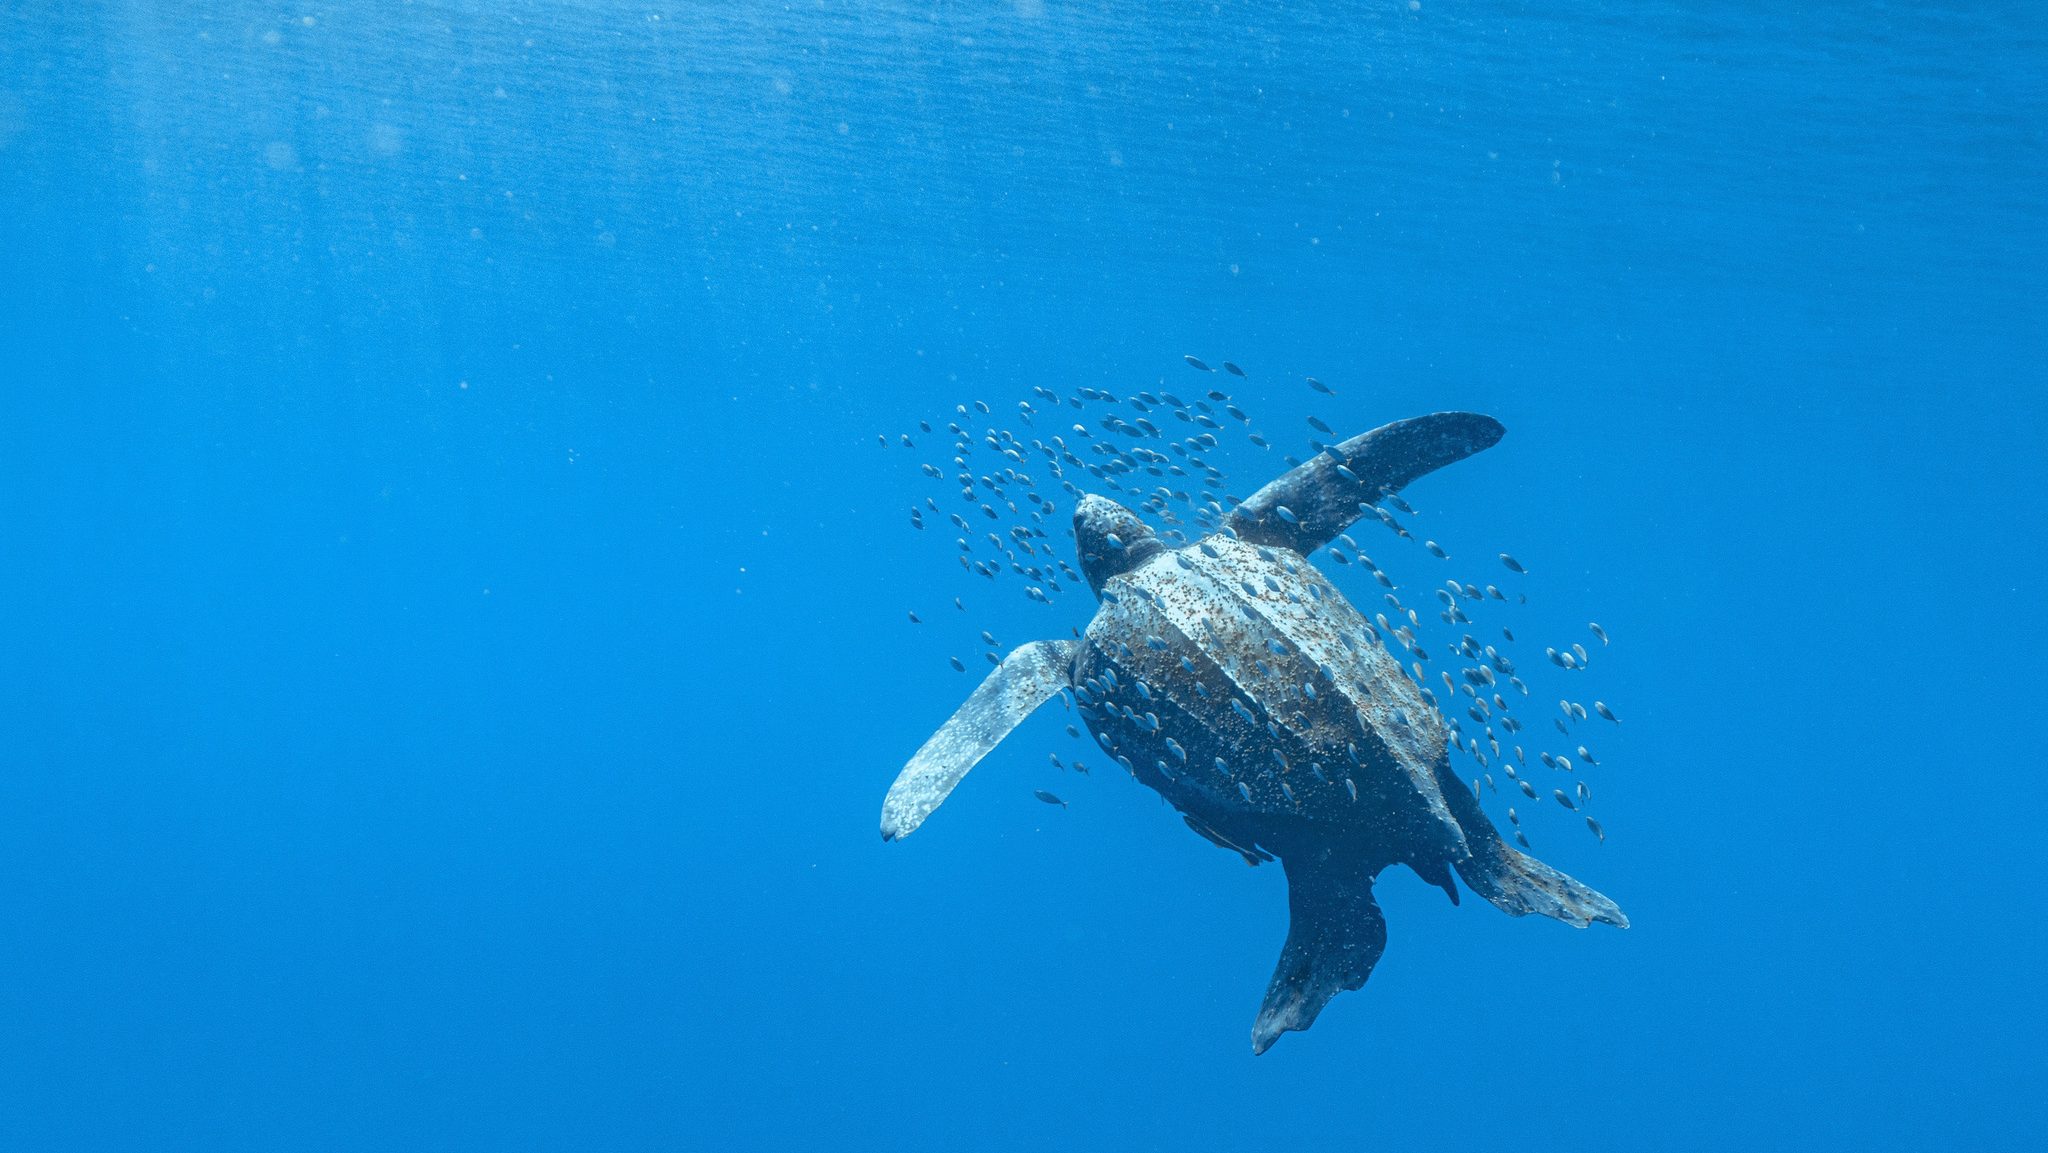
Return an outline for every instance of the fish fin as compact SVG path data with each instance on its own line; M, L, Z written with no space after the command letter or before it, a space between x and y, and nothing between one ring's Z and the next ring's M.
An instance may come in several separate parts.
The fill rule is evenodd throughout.
M1330 999L1340 992L1363 986L1386 945L1385 920L1372 896L1372 878L1367 865L1338 857L1327 849L1316 855L1281 856L1289 884L1290 923L1288 935L1252 1031L1253 1053L1263 1053L1286 1031L1307 1029Z
M1238 537L1251 543L1289 548L1305 556L1329 543L1360 517L1360 502L1378 504L1384 492L1401 489L1419 477L1492 446L1504 436L1504 427L1492 417L1474 413L1446 412L1397 421L1330 446L1341 460L1324 451L1265 486L1238 505L1227 521ZM1352 481L1337 471L1341 464L1357 479ZM1294 516L1291 522L1276 510L1283 506Z
M884 841L909 836L947 797L969 770L1030 714L1070 683L1070 669L1077 644L1070 641L1041 641L1019 647L997 666L952 717L919 748L894 781L885 799L880 825Z
M1453 863L1467 886L1501 910L1515 916L1537 913L1583 928L1596 921L1626 928L1630 922L1615 902L1581 882L1506 844L1470 792L1451 782L1442 782L1445 800L1464 833L1472 854Z

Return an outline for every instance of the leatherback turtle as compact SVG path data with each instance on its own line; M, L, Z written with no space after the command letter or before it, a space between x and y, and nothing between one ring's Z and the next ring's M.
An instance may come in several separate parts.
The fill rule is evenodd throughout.
M1626 928L1627 918L1609 898L1508 845L1450 769L1446 725L1367 619L1306 559L1388 495L1425 474L1498 443L1505 429L1485 415L1450 411L1396 422L1339 443L1269 484L1234 508L1219 531L1189 546L1170 550L1135 512L1101 496L1082 496L1074 516L1081 571L1102 603L1080 640L1032 642L1013 651L909 761L886 795L880 828L886 841L912 833L976 764L1035 709L1066 689L1103 749L1176 808L1193 831L1254 863L1280 858L1289 884L1290 928L1252 1032L1254 1053L1264 1052L1284 1031L1306 1029L1335 993L1361 987L1385 948L1385 922L1371 891L1377 873L1398 862L1459 901L1452 870L1474 891L1510 915L1540 913L1581 928L1596 920Z

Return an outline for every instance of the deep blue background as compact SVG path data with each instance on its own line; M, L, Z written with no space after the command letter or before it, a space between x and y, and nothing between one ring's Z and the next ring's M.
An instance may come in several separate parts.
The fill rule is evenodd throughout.
M539 4L8 4L0 28L0 1141L20 1149L1114 1148L2038 1148L2047 1136L2038 847L2048 389L2048 22L2036 4L1233 3ZM875 837L883 788L972 683L945 666L985 626L1010 645L1084 622L1085 595L1042 607L954 568L948 534L910 532L903 509L928 491L910 454L874 442L976 397L1006 410L1033 385L1192 389L1186 353L1245 364L1264 424L1299 429L1311 372L1341 391L1314 409L1344 431L1453 406L1498 415L1509 438L1409 494L1459 560L1508 548L1531 565L1527 633L1573 639L1594 616L1617 638L1588 675L1625 717L1594 780L1605 846L1548 808L1531 821L1541 854L1618 898L1636 927L1581 933L1447 902L1402 871L1380 885L1392 943L1370 984L1255 1061L1247 1030L1285 929L1282 875L1217 853L1122 775L1059 776L1060 717L1036 717L910 842ZM1438 571L1380 536L1382 562L1425 587ZM1246 491L1278 467L1247 449L1231 466Z

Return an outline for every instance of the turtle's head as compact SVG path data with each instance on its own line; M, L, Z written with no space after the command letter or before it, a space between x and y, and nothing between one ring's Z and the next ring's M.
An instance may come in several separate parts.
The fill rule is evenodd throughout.
M1075 534L1082 573L1098 597L1108 579L1134 568L1164 550L1150 526L1135 513L1114 501L1092 494L1081 496L1075 512Z

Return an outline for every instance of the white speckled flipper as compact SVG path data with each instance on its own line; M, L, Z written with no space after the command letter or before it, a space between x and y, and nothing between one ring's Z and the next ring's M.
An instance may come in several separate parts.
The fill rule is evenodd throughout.
M896 779L885 798L881 822L882 839L893 840L910 834L939 806L973 766L1000 743L1019 723L1068 684L1076 643L1071 641L1042 641L1019 647L1002 662L938 731L914 755Z

